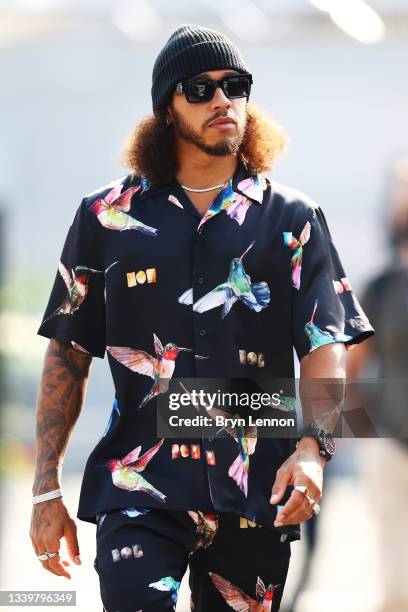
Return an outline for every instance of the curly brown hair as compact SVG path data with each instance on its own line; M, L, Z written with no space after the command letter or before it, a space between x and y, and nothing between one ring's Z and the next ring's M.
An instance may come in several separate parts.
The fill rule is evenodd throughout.
M166 121L166 109L164 108L144 118L135 126L129 138L124 145L122 153L122 161L135 175L147 177L151 184L156 186L168 183L176 174L179 168L173 127L168 125ZM284 130L274 119L270 118L253 105L248 103L246 108L247 116L246 126L242 144L238 152L238 158L250 173L257 173L270 171L273 167L276 158L286 150L287 142L287 136Z

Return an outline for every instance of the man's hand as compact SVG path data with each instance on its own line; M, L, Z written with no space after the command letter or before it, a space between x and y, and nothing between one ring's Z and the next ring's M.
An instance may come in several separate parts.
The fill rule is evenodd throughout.
M345 380L346 346L340 342L335 342L320 347L306 355L300 360L300 392L304 422L310 423L314 419L326 414L328 406L340 406L344 398L344 384L327 385L327 379L332 380L336 379ZM308 488L308 496L318 503L321 499L323 484L323 470L326 460L319 452L319 446L313 438L305 436L300 441L296 450L282 465L278 470L273 488L270 503L277 504L284 495L288 484L295 485L302 485ZM275 527L291 524L298 524L313 517L312 505L304 493L293 490L289 499L278 513L274 523ZM338 420L338 412L335 408L331 410L335 418L334 423ZM320 392L316 399L316 390ZM313 384L309 383L310 379L314 380Z
M42 562L43 567L47 570L56 575L65 577L70 579L71 575L66 571L65 567L70 566L69 562L61 558L59 553L60 547L60 541L64 536L68 554L73 563L79 565L81 562L79 555L79 547L77 537L77 529L74 520L70 517L66 508L59 497L58 499L42 502L34 505L32 513L30 535L34 550L37 556L46 552L59 552L56 556Z
M326 459L320 455L317 442L312 437L304 437L300 441L296 451L290 455L277 471L275 482L272 489L272 496L269 503L276 504L283 498L288 484L297 485L305 485L308 489L308 494L315 502L319 502L322 496L323 480L323 469ZM275 527L291 524L299 524L313 516L312 505L303 493L293 490L289 499L278 513L274 523Z

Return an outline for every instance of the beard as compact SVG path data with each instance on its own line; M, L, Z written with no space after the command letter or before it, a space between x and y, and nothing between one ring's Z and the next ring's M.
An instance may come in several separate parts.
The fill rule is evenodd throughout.
M213 156L219 157L231 155L237 155L243 141L245 132L245 126L237 126L237 133L235 137L228 137L223 141L213 144L207 144L202 134L197 131L188 124L181 115L173 107L172 109L174 121L174 128L177 135L182 139L193 144L203 152Z

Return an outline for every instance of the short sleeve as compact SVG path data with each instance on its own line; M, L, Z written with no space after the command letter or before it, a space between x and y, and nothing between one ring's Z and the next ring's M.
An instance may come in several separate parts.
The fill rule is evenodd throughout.
M101 241L92 215L88 209L85 197L77 210L68 231L62 251L50 297L37 334L49 338L55 338L64 344L98 357L103 358L105 353L105 287Z
M336 342L342 342L348 347L358 343L374 334L374 330L358 301L347 277L334 244L323 212L319 206L312 206L308 211L297 237L292 237L293 250L292 261L292 283L293 287L292 318L293 342L299 361L304 356L321 346Z

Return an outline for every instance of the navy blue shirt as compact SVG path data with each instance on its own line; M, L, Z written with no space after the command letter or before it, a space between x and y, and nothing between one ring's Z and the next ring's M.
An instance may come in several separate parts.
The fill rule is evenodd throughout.
M88 459L83 480L77 517L94 523L96 514L123 507L157 507L170 509L233 512L271 528L278 508L268 503L278 467L294 450L294 438L245 438L245 432L236 430L221 438L198 437L190 439L158 438L156 427L156 403L161 391L160 379L221 377L252 380L259 376L289 379L294 377L293 346L300 358L330 342L358 343L374 333L353 292L335 248L322 209L305 195L260 175L250 175L241 164L234 175L218 193L205 214L201 216L176 179L161 187L150 186L147 180L130 174L85 197L76 211L64 245L50 298L38 333L101 358L107 353L116 393L109 422ZM280 527L294 538L299 537L299 525Z

